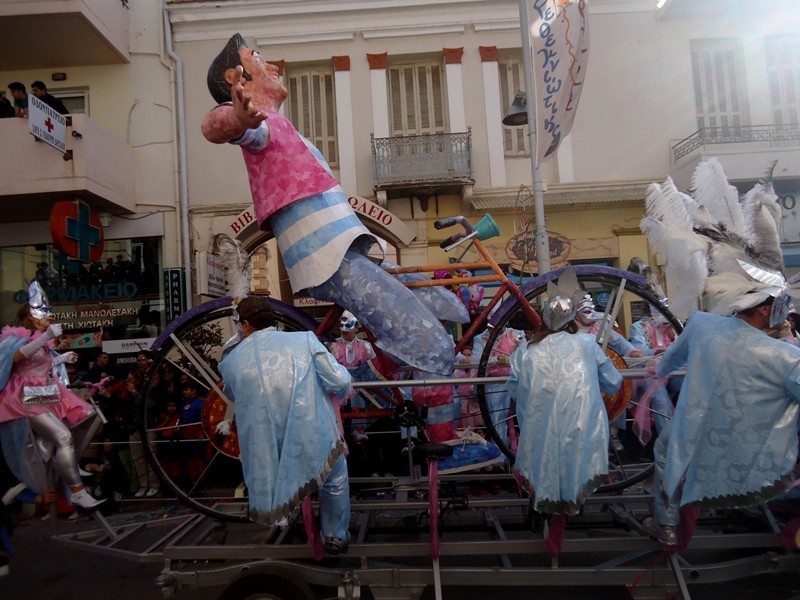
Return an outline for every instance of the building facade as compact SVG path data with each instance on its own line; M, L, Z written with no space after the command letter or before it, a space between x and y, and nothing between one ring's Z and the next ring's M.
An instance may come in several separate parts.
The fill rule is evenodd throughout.
M208 65L233 33L242 33L249 46L280 67L289 95L283 112L326 156L365 225L388 242L393 260L406 266L448 261L438 244L450 233L433 228L434 219L461 214L476 222L487 211L498 221L501 235L487 242L498 261L522 277L536 272L531 159L527 127L505 128L501 121L518 91L525 89L520 30L520 4L513 0L345 0L292 0L124 2L91 0L78 2L0 0L0 27L11 33L0 42L0 69L7 82L42 80L76 109L66 142L73 159L32 139L24 119L0 119L0 182L0 241L3 321L10 321L23 286L44 262L65 317L78 339L104 326L104 336L144 340L183 307L169 299L186 291L188 305L202 302L208 289L207 253L215 233L235 234L252 250L266 241L254 226L246 172L239 149L209 144L200 133L200 121L214 105L205 84ZM694 166L705 156L719 156L729 178L744 189L761 177L776 159L775 184L783 200L786 264L798 267L800 173L800 9L788 0L770 4L770 10L742 0L668 0L659 9L655 0L588 0L589 64L572 132L541 169L552 266L590 261L625 268L632 257L649 255L639 227L647 183L671 176L686 189ZM55 202L85 201L104 221L103 280L99 268L66 260L52 247L48 216ZM293 300L273 241L259 252L256 286L288 301ZM131 278L110 279L118 256L133 264ZM67 31L70 50L46 50Z

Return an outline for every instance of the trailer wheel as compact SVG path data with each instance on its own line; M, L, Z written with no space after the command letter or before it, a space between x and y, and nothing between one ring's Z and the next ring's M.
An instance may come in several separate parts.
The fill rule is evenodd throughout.
M299 580L292 581L286 577L275 573L259 573L244 576L232 583L221 595L219 600L314 600L314 595L308 585Z

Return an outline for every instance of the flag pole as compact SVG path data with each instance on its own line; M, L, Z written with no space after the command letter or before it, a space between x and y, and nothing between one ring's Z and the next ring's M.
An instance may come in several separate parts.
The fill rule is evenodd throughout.
M528 133L534 197L534 215L536 223L535 236L537 267L538 274L548 273L551 269L551 265L548 234L546 229L544 207L543 184L537 158L536 127L536 105L535 82L533 76L533 69L530 32L531 23L528 12L528 0L519 0L520 21L522 44L522 53L525 87L527 95L526 107L528 120Z

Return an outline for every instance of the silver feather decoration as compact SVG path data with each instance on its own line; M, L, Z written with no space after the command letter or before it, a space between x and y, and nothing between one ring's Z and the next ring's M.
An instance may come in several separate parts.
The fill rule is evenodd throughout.
M744 221L739 202L739 196L735 187L730 185L719 161L715 158L711 158L698 164L692 178L692 196L699 205L705 207L709 214L712 221L722 223L727 230L742 234L744 229Z
M772 164L765 178L740 200L736 189L729 184L720 164L715 158L700 163L693 174L691 198L677 190L669 179L660 186L649 185L646 200L646 216L641 223L641 228L660 261L664 261L670 307L679 318L684 318L691 310L695 298L704 291L711 310L719 314L732 314L757 305L771 296L778 297L785 293L795 295L794 287L786 284L779 236L780 208L771 183ZM687 228L686 219L688 214L691 222Z
M249 255L241 249L241 243L226 234L217 234L213 239L213 250L221 256L226 268L228 294L236 298L243 298L251 292L252 265Z

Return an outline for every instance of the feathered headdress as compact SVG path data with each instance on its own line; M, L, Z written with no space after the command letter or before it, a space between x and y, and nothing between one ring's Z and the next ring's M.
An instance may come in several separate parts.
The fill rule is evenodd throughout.
M237 299L245 298L250 292L252 273L252 266L249 255L241 249L240 242L226 234L217 234L213 239L213 249L221 257L226 269L228 294Z
M697 306L698 299L704 292L716 314L733 314L760 304L774 297L772 321L777 324L785 318L791 296L800 297L800 287L786 283L779 234L780 208L771 183L773 164L764 178L740 199L737 190L729 184L719 162L712 158L699 164L693 175L691 196L679 191L669 177L663 184L650 184L646 198L646 216L641 222L641 227L660 264L664 264L671 309L679 319L685 319Z
M227 282L227 288L229 295L233 297L233 319L237 326L237 331L223 346L223 355L231 347L238 343L242 336L239 325L240 320L237 309L238 303L250 293L252 273L252 264L249 255L241 249L239 241L225 234L217 234L213 239L213 248L220 255L226 268Z

